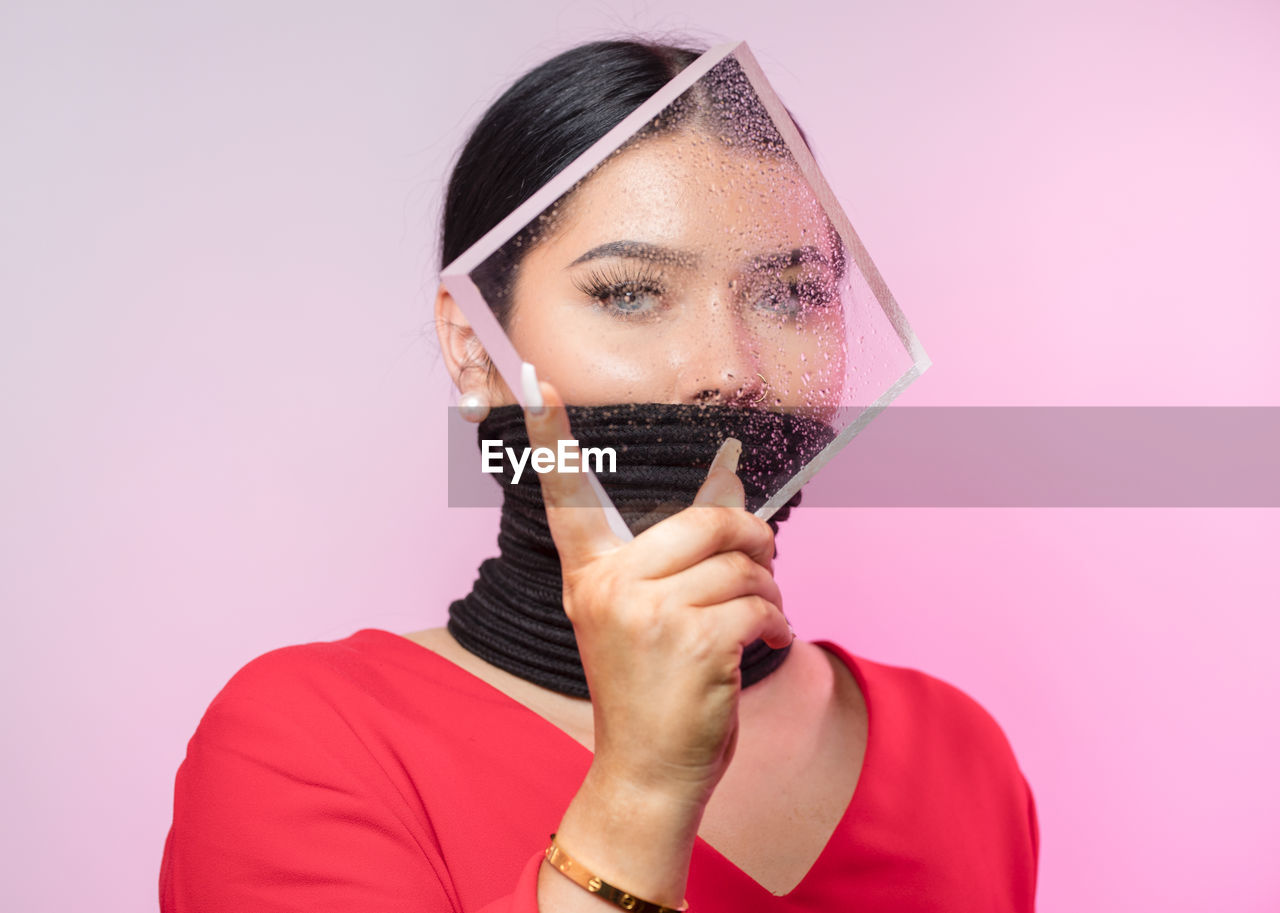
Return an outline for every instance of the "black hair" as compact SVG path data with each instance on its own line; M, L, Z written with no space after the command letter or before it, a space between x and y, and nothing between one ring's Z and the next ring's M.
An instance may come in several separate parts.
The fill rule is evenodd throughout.
M441 221L440 254L442 270L706 51L702 48L629 39L590 42L564 51L522 76L487 109L463 146L448 183ZM693 121L707 127L724 142L786 157L791 154L736 60L728 56L627 142L623 148L647 136L671 132ZM511 291L518 265L554 217L554 206L472 270L472 277L501 324L505 326L511 305Z
M441 268L450 263L698 57L703 50L631 40L590 42L564 51L524 75L493 103L476 125L461 152L448 183L441 224Z

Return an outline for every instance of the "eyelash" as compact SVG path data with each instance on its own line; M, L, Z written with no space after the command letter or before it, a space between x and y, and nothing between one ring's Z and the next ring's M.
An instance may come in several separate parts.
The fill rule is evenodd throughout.
M832 284L821 279L807 278L787 281L782 281L771 287L769 291L784 290L789 294L795 294L802 302L801 309L814 309L828 307L836 297Z
M592 270L583 278L574 278L574 284L583 294L621 320L641 320L653 318L656 308L634 311L609 305L607 301L629 294L636 295L645 294L660 298L666 293L660 281L660 273L649 265L629 269L624 265L613 264ZM799 297L802 303L799 310L825 308L837 297L824 281L817 279L805 278L792 281L783 281L772 285L771 290L781 290Z
M584 278L573 280L576 287L586 296L594 300L621 319L635 320L648 318L652 311L634 312L621 308L608 306L608 300L630 294L647 294L660 298L665 294L658 271L647 265L631 269L617 264L591 270Z

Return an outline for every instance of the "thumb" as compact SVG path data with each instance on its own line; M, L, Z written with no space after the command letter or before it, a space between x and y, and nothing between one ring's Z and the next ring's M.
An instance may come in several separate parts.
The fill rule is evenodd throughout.
M707 476L694 499L693 505L733 507L745 510L745 492L741 482L736 473L738 462L743 448L740 440L730 437L723 442L711 464Z

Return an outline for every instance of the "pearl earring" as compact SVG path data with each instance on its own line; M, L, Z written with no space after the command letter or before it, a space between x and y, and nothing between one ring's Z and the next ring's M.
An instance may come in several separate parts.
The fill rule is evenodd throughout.
M477 423L483 421L487 416L490 410L490 402L485 394L475 391L469 391L460 395L458 402L459 413L467 421Z

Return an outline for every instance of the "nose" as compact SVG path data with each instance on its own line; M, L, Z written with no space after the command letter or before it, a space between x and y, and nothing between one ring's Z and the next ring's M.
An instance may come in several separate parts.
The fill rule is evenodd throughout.
M714 404L737 406L757 405L765 396L765 380L760 371L759 341L744 323L741 314L730 302L717 300L706 304L696 321L691 321L684 336L686 354L677 392L678 402L703 405Z

